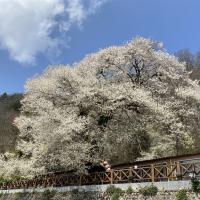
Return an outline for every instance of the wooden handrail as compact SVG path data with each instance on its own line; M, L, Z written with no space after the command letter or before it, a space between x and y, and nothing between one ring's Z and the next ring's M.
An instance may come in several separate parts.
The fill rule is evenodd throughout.
M83 185L106 184L122 183L135 182L151 182L164 181L168 180L169 181L178 180L182 180L186 179L187 180L191 179L191 173L195 174L195 175L200 177L200 162L190 161L191 162L185 161L180 162L171 163L157 164L159 165L153 164L135 168L134 166L128 168L120 169L116 169L118 170L113 169L108 172L96 172L88 174L83 174L79 175L75 174L61 174L57 175L52 174L41 176L37 178L30 180L24 180L14 181L0 185L0 189L10 189L27 188L48 187L52 187L76 185Z

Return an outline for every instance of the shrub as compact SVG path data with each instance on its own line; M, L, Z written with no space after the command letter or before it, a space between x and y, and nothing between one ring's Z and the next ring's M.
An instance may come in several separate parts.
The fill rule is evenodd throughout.
M39 192L34 189L36 188L33 188L32 193L32 195L38 195Z
M1 187L5 184L11 182L13 180L9 180L2 177L0 177L0 187Z
M113 193L111 197L111 200L119 200L119 199L121 195L118 193Z
M108 194L113 194L116 188L115 187L111 185L111 186L108 187L106 191Z
M18 199L19 199L23 197L23 193L19 192L15 193L15 198Z
M49 200L55 196L56 192L55 190L50 190L49 189L45 190L42 194L42 199L45 200Z
M158 192L158 188L156 186L152 185L150 186L146 186L143 188L141 188L139 189L139 193L143 195L144 196L156 196Z
M187 190L186 189L183 189L179 190L176 194L176 200L188 200L187 194Z
M196 193L200 193L200 181L197 179L195 178L191 180L192 191Z
M114 200L118 200L119 198L124 192L122 189L114 187L115 186L109 186L106 191L110 196L111 194L111 199Z
M74 189L70 192L75 195L79 193L79 190L78 189Z
M22 191L24 192L19 192L15 193L15 196L16 200L27 199L29 194L28 192Z
M135 192L134 191L132 187L130 185L126 191L127 194L131 194Z
M120 188L118 188L116 187L111 185L111 186L108 187L106 191L108 194L112 195L114 193L120 193L121 194L125 192Z
M4 185L2 184L6 182L6 180L2 177L0 177L0 186Z

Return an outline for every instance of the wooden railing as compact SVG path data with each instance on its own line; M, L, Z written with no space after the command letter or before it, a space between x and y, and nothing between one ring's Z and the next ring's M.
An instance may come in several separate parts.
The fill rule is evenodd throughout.
M50 187L59 187L66 186L83 185L106 184L122 183L135 182L135 183L140 182L152 182L165 181L184 180L188 180L192 178L192 176L200 177L200 162L196 162L178 162L171 164L167 163L161 164L154 164L143 166L138 167L134 166L128 168L122 169L113 169L109 172L99 172L87 174L78 175L74 174L65 174L55 175L49 174L35 178L31 180L25 180L15 181L7 183L3 183L0 187L0 189L12 189L27 188Z

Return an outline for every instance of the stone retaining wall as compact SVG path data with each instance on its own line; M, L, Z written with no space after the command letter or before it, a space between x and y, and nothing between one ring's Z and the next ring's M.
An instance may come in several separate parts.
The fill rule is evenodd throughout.
M112 197L104 192L87 192L75 193L71 193L67 192L69 193L25 193L5 194L1 194L0 199L1 200L113 200ZM176 192L172 191L174 192L160 192L154 197L145 197L138 193L128 194L124 194L118 199L121 200L176 200ZM191 192L187 192L188 200L200 200L200 196L197 195Z

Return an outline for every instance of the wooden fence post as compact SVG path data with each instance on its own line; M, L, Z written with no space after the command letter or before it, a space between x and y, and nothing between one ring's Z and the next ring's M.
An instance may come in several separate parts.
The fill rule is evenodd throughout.
M154 182L155 182L155 177L154 168L154 164L151 164L151 181Z
M171 170L170 174L171 172L170 181L173 181L174 179L174 172L172 171L173 169L173 163L171 159L170 160L170 172Z
M111 178L110 183L113 184L113 169L110 170L111 176Z
M129 177L132 177L133 173L132 175L132 167L129 167Z
M167 164L167 176L166 176L168 181L170 181L170 174L169 176L170 172L170 164L168 160L166 166Z
M181 179L182 181L182 175L180 166L180 162L178 160L176 163L176 178L177 180Z

